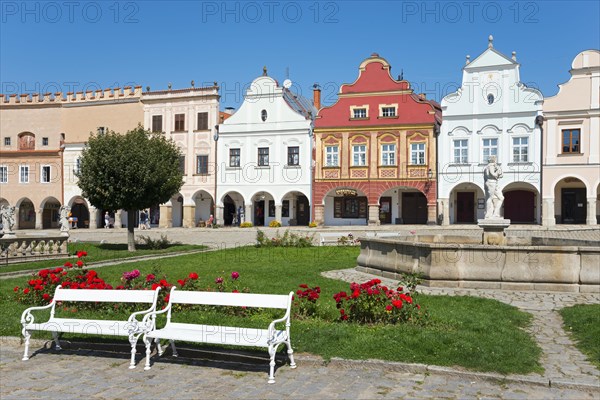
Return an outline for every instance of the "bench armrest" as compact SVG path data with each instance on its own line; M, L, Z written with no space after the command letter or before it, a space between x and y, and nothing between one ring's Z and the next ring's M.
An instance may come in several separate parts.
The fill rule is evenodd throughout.
M36 310L41 310L51 308L54 304L54 299L52 302L47 305L43 306L36 306L28 308L27 309L23 311L21 318L21 324L26 325L24 324L33 323L34 319L34 315L30 312Z
M157 311L155 310L145 314L141 322L141 324L147 324L149 319L151 318L155 318L156 315L162 314L170 310L171 306L170 302L164 309Z

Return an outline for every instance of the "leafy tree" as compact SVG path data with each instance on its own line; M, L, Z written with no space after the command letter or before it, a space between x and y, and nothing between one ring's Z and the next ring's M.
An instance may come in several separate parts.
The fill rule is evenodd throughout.
M144 130L140 124L136 129L129 131L124 135L112 132L100 135L92 135L82 153L78 184L85 196L95 208L114 210L123 209L127 210L128 244L129 251L135 251L134 223L136 211L167 202L183 185L182 173L179 167L180 152L174 141L165 139L163 135Z

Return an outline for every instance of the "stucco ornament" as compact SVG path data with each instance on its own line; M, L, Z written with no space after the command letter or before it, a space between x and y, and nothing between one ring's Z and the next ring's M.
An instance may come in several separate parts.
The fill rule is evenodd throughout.
M500 212L504 199L501 191L498 185L498 181L503 175L501 167L496 163L496 156L490 156L488 163L484 170L484 171L486 206L485 215L485 219L494 218L500 218Z

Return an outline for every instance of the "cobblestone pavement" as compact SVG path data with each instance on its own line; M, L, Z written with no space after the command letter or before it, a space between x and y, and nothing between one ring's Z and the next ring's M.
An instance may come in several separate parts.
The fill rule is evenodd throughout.
M514 377L525 379L531 378L538 379L542 378L546 381L583 384L597 386L600 390L600 371L587 361L584 355L575 348L573 343L562 327L562 319L557 310L576 304L600 304L600 293L574 293L527 291L492 290L470 289L432 288L419 286L418 290L423 294L458 296L473 296L499 300L517 307L533 315L533 321L529 331L535 337L543 352L541 359L541 363L545 370L544 376L535 374ZM323 275L330 278L351 282L364 282L375 276L350 269L325 272ZM397 285L397 281L377 276L385 284L389 286Z
M290 369L288 365L279 365L275 375L277 383L271 385L267 384L267 354L251 353L229 357L218 362L213 355L206 361L206 352L187 350L176 360L166 354L150 371L144 371L141 364L134 370L128 370L128 349L126 345L103 349L84 344L68 346L61 352L43 348L26 362L21 361L22 349L17 338L3 338L0 342L0 373L1 385L0 396L3 400L14 399L70 399L74 398L117 399L165 399L262 398L266 399L297 398L336 399L340 398L367 399L381 398L452 399L597 399L600 393L591 387L549 386L543 382L511 380L483 374L459 374L443 368L375 362L352 362L333 360L327 364L312 356L297 354L298 369ZM32 349L40 348L45 342L33 341Z

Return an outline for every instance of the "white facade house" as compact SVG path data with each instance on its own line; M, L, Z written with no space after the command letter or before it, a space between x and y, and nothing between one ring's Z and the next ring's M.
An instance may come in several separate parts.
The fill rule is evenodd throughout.
M483 171L491 155L495 155L504 173L499 183L505 198L501 215L515 223L541 223L541 131L540 127L543 101L543 96L537 89L529 88L520 81L519 66L515 51L510 58L497 51L493 46L493 39L490 35L488 48L472 62L468 55L460 88L442 99L443 120L438 141L438 206L439 218L443 225L462 223L475 223L484 216L484 186Z
M208 220L214 211L215 175L215 150L213 138L219 119L219 100L218 87L216 86L161 91L145 92L142 97L144 109L144 127L154 132L163 132L169 138L173 139L180 149L183 155L180 161L184 183L179 193L175 194L168 203L150 207L150 224L157 224L161 227L195 227Z
M219 126L217 148L218 179L217 192L217 224L233 225L250 220L255 226L267 226L275 219L284 225L308 225L310 218L312 141L312 123L317 111L310 101L289 91L290 82L286 81L282 87L272 78L266 75L266 68L264 74L253 81L240 108Z

